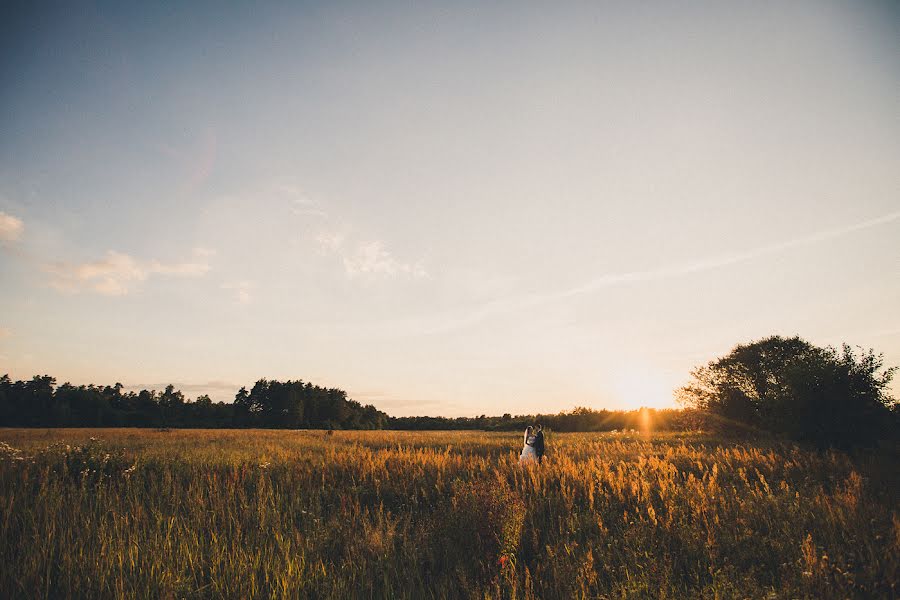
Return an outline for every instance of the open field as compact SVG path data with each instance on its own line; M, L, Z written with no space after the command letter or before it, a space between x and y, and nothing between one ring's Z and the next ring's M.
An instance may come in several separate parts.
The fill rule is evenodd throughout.
M818 454L787 445L751 446L686 435L551 434L544 466L519 467L516 458L522 440L518 434L282 431L20 430L0 429L0 500L0 598L126 597L515 598L888 598L897 597L900 577L900 517L895 479L882 478L872 465L856 466L841 454Z

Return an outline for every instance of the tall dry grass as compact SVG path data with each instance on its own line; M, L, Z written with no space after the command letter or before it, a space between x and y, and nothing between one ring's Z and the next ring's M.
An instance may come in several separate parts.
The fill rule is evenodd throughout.
M0 430L0 597L11 598L211 598L298 597L321 598L896 598L900 573L900 518L894 486L866 476L844 455L811 453L791 446L756 447L680 435L645 437L616 434L561 434L550 436L548 455L543 466L518 466L516 434L455 433L250 431Z

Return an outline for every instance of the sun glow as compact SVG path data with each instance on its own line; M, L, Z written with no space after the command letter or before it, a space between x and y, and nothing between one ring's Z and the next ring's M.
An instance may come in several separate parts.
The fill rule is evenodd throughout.
M643 407L640 411L640 424L641 432L647 435L651 432L653 423L651 413L649 408Z
M614 393L620 407L626 410L635 410L643 407L654 408L671 408L673 405L671 384L650 369L637 367L621 369L614 379L613 384Z

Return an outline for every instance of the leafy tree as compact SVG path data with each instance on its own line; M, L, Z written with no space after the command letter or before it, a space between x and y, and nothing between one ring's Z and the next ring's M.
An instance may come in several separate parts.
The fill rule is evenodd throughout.
M212 401L208 395L204 394L198 397L188 408L190 409L188 414L190 425L196 427L202 427L215 419L215 410Z
M252 406L249 393L245 387L241 387L236 394L234 401L234 425L239 426L249 426L252 422Z
M142 427L161 426L163 422L162 410L158 401L158 394L153 390L141 390L137 395L134 401L135 410L129 424Z
M162 410L163 422L163 426L172 426L178 424L178 418L182 412L185 401L183 393L174 389L173 385L169 384L159 398L159 404Z
M828 446L849 447L867 444L897 434L897 423L888 387L896 368L884 368L883 356L871 350L856 352L846 344L839 350L832 347L820 348L798 337L772 337L736 346L729 354L694 370L691 382L677 392L682 403L717 417L725 427L746 427L779 433L800 441L810 442L822 447Z

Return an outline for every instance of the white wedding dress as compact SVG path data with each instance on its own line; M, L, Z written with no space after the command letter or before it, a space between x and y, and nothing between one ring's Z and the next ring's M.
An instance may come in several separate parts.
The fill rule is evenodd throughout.
M538 462L538 457L534 445L536 441L536 436L530 434L525 441L522 452L520 456L520 463L533 462Z

